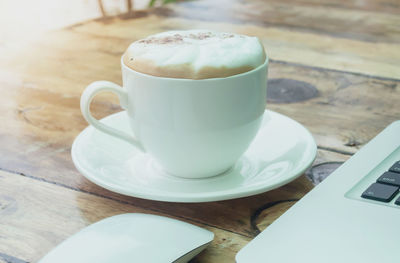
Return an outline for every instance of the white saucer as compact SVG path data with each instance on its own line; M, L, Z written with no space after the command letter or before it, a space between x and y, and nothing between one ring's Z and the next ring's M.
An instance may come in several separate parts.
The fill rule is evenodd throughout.
M78 170L88 179L94 183L107 189L125 195L153 200L176 202L200 202L224 200L248 196L272 190L293 180L302 174L312 163L316 155L316 144L308 130L295 121L283 115L266 110L262 126L255 139L245 153L232 169L222 174L213 177L202 179L184 179L167 174L146 154L142 153L131 145L123 141L103 133L89 126L78 135L73 144L71 152L73 161ZM130 132L126 112L120 112L102 119L103 122L122 130Z

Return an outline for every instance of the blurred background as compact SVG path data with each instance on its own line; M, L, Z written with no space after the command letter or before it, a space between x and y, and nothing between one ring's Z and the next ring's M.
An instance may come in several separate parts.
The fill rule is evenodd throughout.
M177 1L175 0L33 0L0 0L0 45L6 42L11 41L25 40L40 37L40 34L50 30L57 29L91 19L122 14L145 9L151 6L157 6Z

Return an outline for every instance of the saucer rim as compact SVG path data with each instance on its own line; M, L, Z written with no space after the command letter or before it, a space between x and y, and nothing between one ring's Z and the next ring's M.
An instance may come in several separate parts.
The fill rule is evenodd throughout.
M79 172L87 179L93 183L110 191L128 196L150 200L158 201L184 203L196 203L227 200L252 196L270 191L280 187L298 178L309 168L316 158L317 150L317 146L313 137L306 127L305 127L298 122L285 115L269 110L265 110L264 114L270 118L268 115L276 115L281 118L285 118L289 121L294 122L299 128L303 129L306 136L307 145L305 148L309 156L308 158L304 158L306 161L296 169L290 171L289 176L282 176L263 186L258 186L240 187L218 191L202 193L182 193L154 190L147 188L143 191L140 191L140 188L134 188L134 191L117 186L112 186L115 184L106 183L101 179L96 176L90 175L93 173L82 166L79 161L76 152L80 141L91 132L95 132L96 131L94 127L90 125L80 132L73 142L71 149L71 155L73 163ZM120 111L101 119L101 121L105 121L118 115L126 113L126 111ZM201 179L179 178L182 180L206 180L210 178ZM240 189L245 189L244 191L240 191Z

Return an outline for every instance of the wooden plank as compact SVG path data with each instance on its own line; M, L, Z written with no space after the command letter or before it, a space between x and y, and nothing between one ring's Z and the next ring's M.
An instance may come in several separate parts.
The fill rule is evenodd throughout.
M149 213L149 211L133 205L112 200L69 189L52 184L5 172L0 170L0 240L0 261L19 263L24 262L36 262L50 250L62 241L86 226L107 217L119 214L136 212ZM215 233L215 238L210 247L197 257L196 262L233 262L236 252L248 242L249 238L233 233L187 220L183 220L201 226ZM161 214L150 211L153 214Z
M382 13L387 13L398 14L400 11L400 6L398 0L365 0L361 1L355 0L344 1L340 0L327 0L323 1L317 0L272 0L274 2L283 2L287 4L301 6L313 6L329 8L330 7L363 11L370 11ZM267 2L272 2L270 0Z
M399 98L400 82L371 78L367 78L363 76L338 72L313 69L284 64L272 64L269 71L269 79L297 80L307 84L317 89L318 93L315 98L299 102L289 103L271 103L266 107L282 113L300 122L311 131L319 146L324 149L330 149L345 152L354 153L392 122L398 119L400 115L400 109L397 102ZM278 82L276 87L284 93L298 89L296 85L281 86ZM270 85L269 89L274 88Z
M116 200L122 201L160 214L160 212L216 227L244 235L252 238L258 232L252 225L251 219L254 212L267 203L283 200L292 199L299 199L310 190L313 186L310 181L303 176L291 183L285 186L270 192L250 197L218 202L198 203L190 204L158 202L123 196L106 190L93 184L80 175L73 166L70 156L69 150L54 152L51 154L46 154L50 149L43 148L30 153L30 157L22 158L15 160L6 157L0 159L0 167L33 177L37 180L44 180L58 185L64 187L92 194L101 197L106 197ZM315 164L330 161L336 161L340 162L347 160L348 156L327 151L319 150ZM281 214L285 211L281 209Z
M117 62L119 56L132 41L160 31L178 29L207 28L253 35L260 37L266 48L268 54L271 59L312 66L359 73L375 76L400 79L400 74L397 68L400 58L400 53L398 47L400 40L400 16L396 14L385 14L332 7L324 5L317 7L313 5L293 5L292 3L268 2L254 0L250 2L232 1L228 3L217 1L203 1L183 3L145 11L135 12L134 19L118 18L110 18L79 24L68 29L79 34L68 37L68 30L54 32L43 39L40 44L39 53L49 46L53 49L58 46L68 50L75 50L74 56L85 56L87 60L91 62L91 57L86 57L85 51L96 51L99 59L106 55L114 54ZM10 49L15 48L17 53L21 54L21 46L15 47L11 44L3 50L3 56L0 48L0 56L10 57ZM62 60L69 71L68 65L64 63L71 59L70 55L57 54L59 63ZM99 38L97 42L92 40L86 41L88 36ZM29 42L28 48L33 48Z
M312 7L304 11L304 17L299 17L292 14L287 15L291 24L284 27L273 23L260 24L260 18L272 19L269 14L262 13L258 16L251 14L243 14L248 20L244 21L238 20L246 8L238 8L238 14L234 13L227 18L223 15L216 16L221 11L217 8L210 9L219 20L215 21L202 20L202 12L208 8L199 8L199 12L190 8L183 8L180 4L179 7L170 10L157 13L157 15L145 13L143 17L130 20L122 20L118 18L110 19L105 25L101 20L70 28L75 32L95 35L99 37L111 37L135 40L162 31L177 29L207 28L211 29L258 36L262 41L270 58L295 63L312 66L365 74L375 76L400 79L400 75L396 66L400 60L400 54L398 47L400 40L400 16L382 14L381 18L386 21L375 22L368 17L375 17L372 13L353 22L359 26L349 25L348 17L360 17L354 13L344 14L336 34L327 32L332 25L337 25L337 21L327 20L325 24L318 20L323 19L333 12L329 10L321 10L318 18L313 17L308 19L310 24L323 27L319 31L311 30L308 24L303 26L309 30L298 27L304 19L316 10ZM373 24L365 25L366 35L350 31L349 28L355 29L360 27L360 20ZM280 18L281 12L272 10L273 15ZM257 6L249 10L258 10ZM339 9L338 15L344 13ZM303 13L297 10L293 13Z
M252 233L240 234L242 225L254 225L261 230L268 226L275 219L287 209L291 203L282 203L287 205L275 206L268 210L264 210L256 217L252 216L256 210L278 198L299 198L299 189L306 191L309 187L304 177L286 186L263 195L229 201L200 204L178 204L154 202L110 194L104 190L93 195L52 183L6 172L0 170L0 236L3 241L0 244L0 256L7 262L35 262L64 239L86 226L106 217L122 213L139 212L167 215L159 211L164 210L169 216L174 215L178 219L204 227L216 234L215 242L193 262L232 262L236 253L258 232L253 228ZM348 157L328 152L320 151L316 163L320 163L329 160L343 161ZM218 219L220 225L232 224L232 231L226 231L217 227L211 226L209 222L214 223L214 217ZM84 182L83 188L91 188L92 184ZM189 213L197 215L190 219ZM242 217L237 223L238 215ZM205 223L201 223L204 219Z
M236 23L247 23L265 26L271 26L330 35L376 42L398 42L399 38L399 31L391 26L399 23L399 12L391 13L380 13L372 9L366 10L350 8L346 8L346 4L338 5L335 6L322 3L318 4L308 4L304 2L301 4L295 4L291 1L281 1L275 0L266 2L261 0L243 1L219 0L221 1L203 0L204 1L185 2L175 6L171 5L159 10L158 14L163 14L169 17L180 17L206 21ZM398 2L394 6L398 9L400 5Z
M153 13L175 19L163 19L165 29L182 28L181 23L186 28L209 28L255 35L261 37L269 55L273 59L313 66L399 79L400 76L396 67L399 61L400 55L398 48L400 37L400 29L399 2L385 3L377 3L377 6L387 6L398 11L391 14L385 13L376 13L371 7L362 9L346 8L346 6L354 6L354 2L344 1L348 4L328 3L309 4L303 1L298 4L288 1L252 1L248 2L238 1L211 1L187 2L172 8L166 8Z

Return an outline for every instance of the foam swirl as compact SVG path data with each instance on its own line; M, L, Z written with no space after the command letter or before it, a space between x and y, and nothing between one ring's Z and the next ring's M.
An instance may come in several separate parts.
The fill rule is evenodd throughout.
M163 77L177 78L200 79L221 77L225 77L249 71L263 64L266 58L264 49L258 38L242 35L205 30L189 30L187 31L169 31L150 36L132 43L124 54L123 60L126 65L136 71L152 75Z

